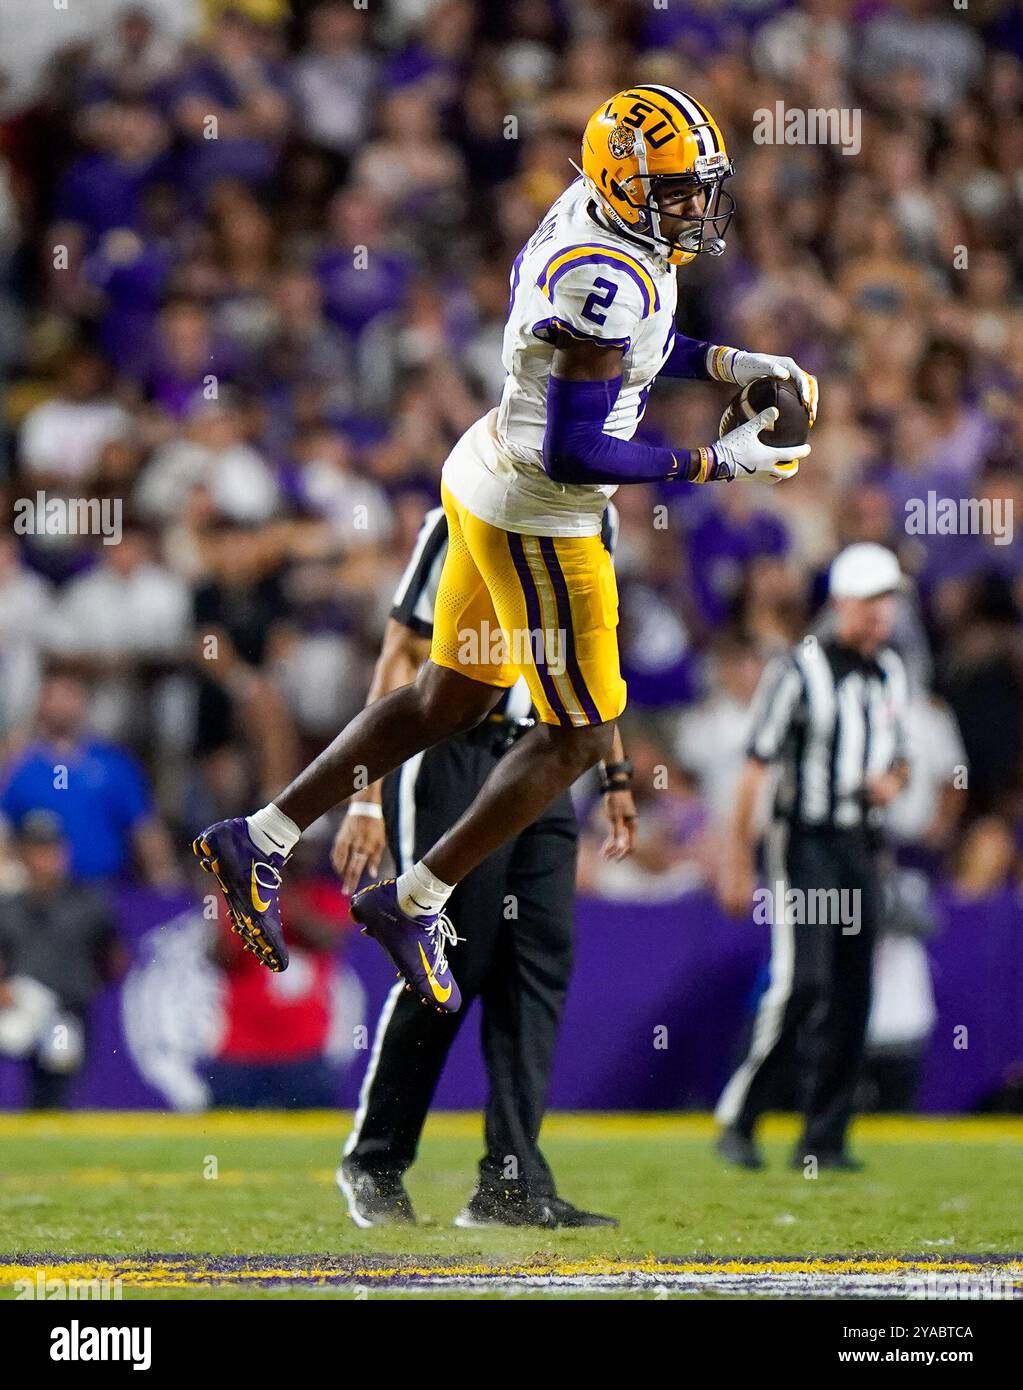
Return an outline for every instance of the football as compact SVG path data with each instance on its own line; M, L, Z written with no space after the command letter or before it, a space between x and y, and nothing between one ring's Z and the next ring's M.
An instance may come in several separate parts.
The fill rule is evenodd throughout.
M764 376L754 380L735 395L726 407L719 424L719 438L771 406L778 408L779 416L771 432L761 432L762 441L779 447L804 445L807 441L810 428L809 417L795 386L790 380Z

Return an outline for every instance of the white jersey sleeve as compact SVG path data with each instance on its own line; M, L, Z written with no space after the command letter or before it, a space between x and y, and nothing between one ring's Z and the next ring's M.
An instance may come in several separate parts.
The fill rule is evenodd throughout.
M640 325L653 314L658 298L657 288L647 270L629 254L615 249L593 245L569 248L548 260L537 278L536 286L542 297L542 316L532 324L532 333L544 341L551 341L556 330L577 339L596 340L629 351Z

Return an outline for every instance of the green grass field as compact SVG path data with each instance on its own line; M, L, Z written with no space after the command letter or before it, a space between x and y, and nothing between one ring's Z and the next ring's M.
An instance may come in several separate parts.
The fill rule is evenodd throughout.
M459 1231L450 1224L471 1188L481 1144L478 1116L442 1114L433 1117L408 1185L419 1219L418 1227L359 1230L349 1221L333 1184L333 1169L349 1117L318 1112L303 1115L227 1113L197 1117L126 1113L0 1117L0 1297L18 1297L18 1279L120 1277L124 1297L391 1297L422 1293L451 1297L590 1295L644 1297L728 1293L728 1277L753 1295L835 1293L835 1277L902 1279L931 1271L956 1279L994 1272L1018 1286L1023 1277L1020 1194L1023 1189L1023 1122L1008 1120L862 1119L853 1146L870 1166L860 1175L824 1173L813 1181L785 1166L797 1128L787 1117L771 1118L764 1131L770 1170L748 1175L722 1166L711 1153L712 1123L705 1116L552 1115L543 1144L566 1197L621 1218L619 1231Z

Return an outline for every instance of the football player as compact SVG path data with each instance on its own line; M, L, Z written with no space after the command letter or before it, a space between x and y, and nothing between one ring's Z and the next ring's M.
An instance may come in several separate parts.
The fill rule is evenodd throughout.
M669 86L641 85L616 94L593 115L584 132L581 174L555 202L514 262L503 356L508 375L500 404L470 428L454 447L441 476L449 546L437 597L431 655L414 682L367 707L275 801L252 815L216 823L195 839L194 851L222 885L235 930L272 971L287 967L277 902L282 868L304 828L426 747L480 722L522 673L542 722L502 759L469 809L423 858L398 877L365 887L352 900L353 917L381 944L411 987L442 1011L456 1011L461 999L446 956L455 935L443 909L452 887L502 843L521 833L570 784L609 753L615 721L627 703L617 647L618 602L612 562L600 538L603 511L619 483L728 483L789 478L810 446L779 448L761 441L778 415L772 408L701 448L655 447L632 439L658 374L744 384L764 375L792 379L813 422L817 383L792 360L689 339L675 331L676 271L701 255L720 256L735 205L724 185L734 170L718 125L698 100Z

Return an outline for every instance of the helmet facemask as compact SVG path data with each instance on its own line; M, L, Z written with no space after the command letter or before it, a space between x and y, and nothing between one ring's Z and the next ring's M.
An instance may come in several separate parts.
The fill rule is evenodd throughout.
M628 226L628 230L652 240L657 250L669 260L680 256L686 263L698 254L721 255L725 249L724 238L735 211L734 198L724 187L724 181L734 173L734 166L723 153L698 156L695 169L653 176L635 175L615 183L614 193L638 213L636 222ZM666 235L662 226L662 212L656 197L657 188L667 183L689 185L692 192L702 191L704 196L702 213L696 216L678 213L678 219L686 223L686 229L673 237Z

